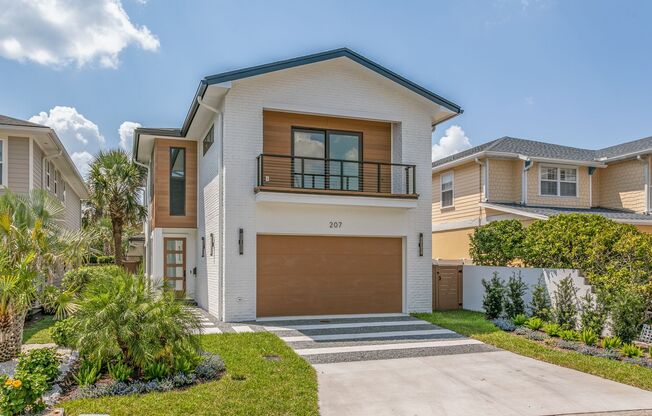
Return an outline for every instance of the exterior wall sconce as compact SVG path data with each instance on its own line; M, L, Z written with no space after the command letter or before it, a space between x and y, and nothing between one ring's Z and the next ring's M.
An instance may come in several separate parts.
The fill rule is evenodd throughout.
M423 233L419 233L419 241L418 245L419 251L419 256L422 257L423 255Z
M238 236L239 238L238 243L239 241L239 254L243 256L244 250L243 232L243 228L239 228Z
M214 235L212 232L210 235L210 255L213 256L214 254Z

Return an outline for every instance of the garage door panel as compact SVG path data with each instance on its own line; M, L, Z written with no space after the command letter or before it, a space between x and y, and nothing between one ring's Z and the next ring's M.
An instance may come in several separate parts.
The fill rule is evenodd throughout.
M259 235L257 241L257 316L311 315L402 312L402 242L400 238L277 236Z

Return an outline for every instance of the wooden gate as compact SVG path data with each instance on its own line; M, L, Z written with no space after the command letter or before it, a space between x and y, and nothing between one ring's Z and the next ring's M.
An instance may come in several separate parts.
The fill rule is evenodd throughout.
M433 265L432 271L433 281L432 287L433 293L433 310L452 310L462 308L463 301L462 292L463 267L460 265Z

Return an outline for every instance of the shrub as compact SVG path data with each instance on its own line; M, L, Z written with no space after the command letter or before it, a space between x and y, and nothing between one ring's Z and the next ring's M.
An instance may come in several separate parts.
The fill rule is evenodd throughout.
M517 326L523 326L528 319L527 315L523 314L518 314L512 318L512 322Z
M562 340L567 341L577 341L579 338L579 334L577 331L570 329L566 329L561 331L559 335Z
M543 327L544 323L540 318L536 317L530 317L525 324L525 326L532 330L539 330Z
M168 365L164 362L155 362L149 363L145 366L144 371L144 376L145 380L159 380L164 378L169 375L170 371Z
M179 373L188 374L195 370L195 369L200 362L202 358L198 355L193 355L190 354L186 355L180 355L174 358L174 370Z
M582 342L588 346L593 346L597 343L599 338L593 330L586 328L588 329L583 329L579 334L579 338Z
M503 311L503 301L505 290L503 281L498 277L498 273L494 271L492 278L488 281L483 278L482 283L485 289L485 293L483 299L483 306L487 319L495 319L501 316Z
M534 340L537 341L543 341L546 339L546 335L536 331L532 331L526 335L528 339Z
M503 221L494 221L481 227L476 227L474 233L470 238L470 255L475 264L491 266L504 266L508 265L521 257L522 247L525 236L525 229L519 220L505 220Z
M614 337L607 337L602 340L602 347L607 350L616 350L621 348L622 344L623 344L621 339L617 336L612 336Z
M643 352L641 348L633 344L624 344L620 350L620 351L623 355L629 358L637 358L642 356Z
M79 369L77 373L73 375L74 380L78 383L79 386L86 386L94 384L101 376L101 362L97 361L93 361L85 360L81 364Z
M185 305L176 301L171 293L157 293L151 290L144 276L135 276L118 269L109 278L95 280L87 286L78 311L74 317L77 330L77 342L82 358L103 363L120 361L133 368L136 372L142 373L155 356L156 362L165 362L167 367L174 367L174 360L180 356L195 357L199 349L199 339L192 334L199 332L200 326L198 318Z
M200 363L195 369L194 373L199 379L204 380L208 380L217 378L221 372L225 371L225 365L220 356L213 354L204 354Z
M75 336L74 319L70 318L67 318L62 320L56 321L54 325L49 329L50 334L54 342L58 345L64 347L71 348L75 348Z
M509 278L505 288L504 305L504 311L509 318L512 318L520 314L525 314L525 303L523 298L527 291L528 285L523 282L520 270L518 274L514 271Z
M625 342L630 342L636 339L639 335L641 327L643 323L646 306L645 298L640 293L636 292L632 289L623 289L618 292L611 302L611 330L614 335L618 336Z
M587 291L585 295L581 299L582 303L581 310L581 328L590 330L598 335L602 334L606 320L606 311L602 302L595 300L591 292Z
M553 310L555 320L563 329L575 329L576 325L577 309L576 300L577 290L570 275L561 280L559 283L555 283L556 287L556 290L554 294L555 302Z
M551 337L559 337L562 330L562 329L558 324L554 323L548 323L550 324L545 324L543 327L543 331Z
M9 416L25 414L37 414L46 407L40 397L48 390L48 384L46 378L43 374L33 373L25 373L11 378L6 375L0 375L0 411L3 416Z
M59 373L59 364L60 360L54 348L38 348L20 354L16 368L16 374L19 378L21 374L39 374L44 376L46 383L51 383L55 380Z
M61 285L63 289L75 293L81 293L89 283L99 279L105 278L121 271L120 266L110 265L108 266L88 266L76 268L65 273Z
M111 378L117 381L124 382L128 380L131 376L133 372L133 369L127 365L123 363L116 363L114 364L108 364L107 367L108 373Z
M538 282L534 287L532 293L532 298L530 306L532 315L540 318L545 321L551 320L551 306L550 297L543 276L540 276Z
M499 328L504 331L511 332L515 330L516 328L515 324L510 319L504 318L497 318L491 321Z

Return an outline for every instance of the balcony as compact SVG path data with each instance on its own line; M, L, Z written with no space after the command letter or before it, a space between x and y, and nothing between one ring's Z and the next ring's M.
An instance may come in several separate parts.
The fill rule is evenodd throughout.
M385 198L418 199L415 186L415 165L402 164L372 161L361 161L338 159L330 159L272 154L262 154L257 157L257 185L254 192L278 192L304 194L329 195Z

